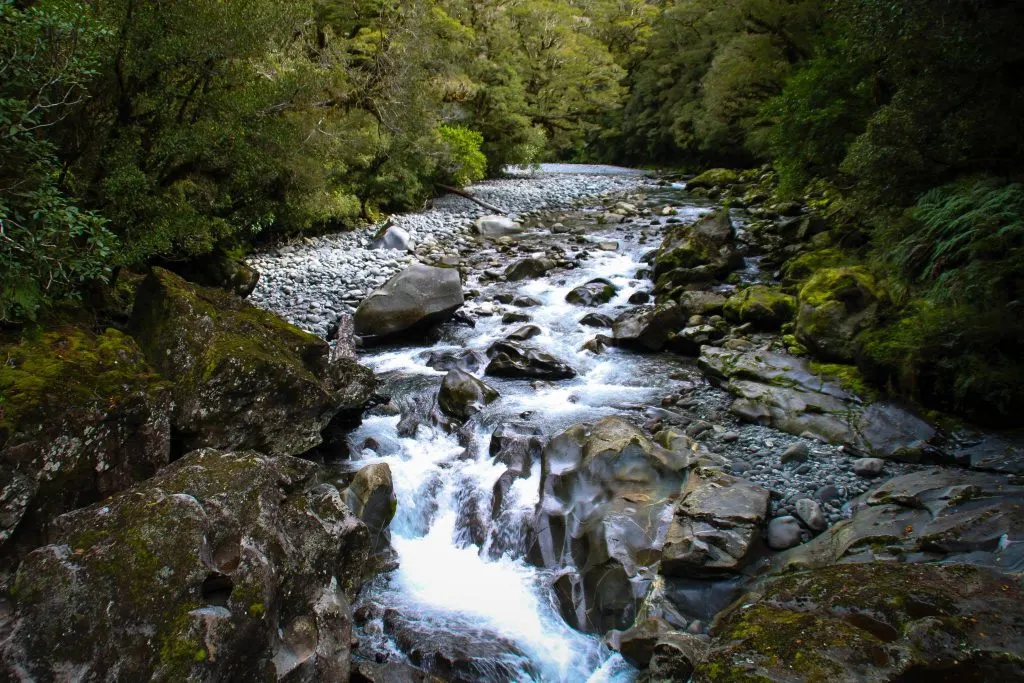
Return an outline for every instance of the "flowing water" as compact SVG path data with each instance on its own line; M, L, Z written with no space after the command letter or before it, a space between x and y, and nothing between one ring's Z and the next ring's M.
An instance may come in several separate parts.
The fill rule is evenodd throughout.
M492 432L502 424L530 425L548 438L572 425L615 414L643 415L676 385L681 374L694 373L690 362L667 354L641 355L612 348L598 356L580 348L599 331L577 323L589 311L614 316L626 309L631 293L650 289L650 280L637 278L643 255L660 243L659 225L598 226L593 211L577 213L573 218L588 226L585 244L578 244L575 237L541 232L525 237L520 243L539 252L553 243L564 245L569 255L585 249L590 253L582 268L555 271L545 278L517 283L480 283L479 273L471 274L465 289L481 291L475 302L486 302L499 292L530 296L542 303L527 310L498 305L496 316L476 316L476 327L448 324L437 344L376 349L362 354L361 361L375 370L384 382L383 392L407 414L419 412L422 422L413 432L400 429L401 415L371 414L350 437L354 469L380 460L390 465L399 506L390 528L399 568L376 578L363 601L386 609L392 617L375 617L361 627L360 652L367 657L404 659L393 628L396 622L429 652L432 644L449 643L475 659L472 677L495 680L588 681L630 681L637 672L596 636L571 629L562 619L551 588L556 574L530 565L523 559L524 528L537 506L541 463L534 463L532 477L517 480L505 500L499 519L491 520L492 490L506 467L491 460L489 445ZM544 333L523 345L543 350L570 364L579 373L575 379L550 383L482 377L482 368L475 373L500 392L502 397L476 416L457 434L447 434L427 418L444 374L426 366L428 351L484 350L526 323L501 323L502 311L524 310ZM591 309L565 303L565 296L572 288L598 277L610 279L619 289L613 301ZM680 219L689 220L708 209L690 204L679 209ZM617 239L619 251L598 251L597 241ZM663 190L656 206L680 199L677 191ZM526 254L500 257L510 263ZM373 450L361 448L368 439L375 443ZM401 642L408 654L410 637Z

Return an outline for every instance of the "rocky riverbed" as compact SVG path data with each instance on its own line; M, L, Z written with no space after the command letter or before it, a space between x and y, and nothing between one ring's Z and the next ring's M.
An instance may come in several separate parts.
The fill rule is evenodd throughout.
M817 365L803 358L799 342L778 332L798 313L813 319L830 295L805 300L779 291L784 270L764 271L761 264L785 262L779 245L801 207L759 207L721 211L715 202L623 169L547 167L524 178L481 184L470 191L510 214L503 218L462 198L446 197L425 213L396 217L367 231L311 240L251 259L263 276L252 301L352 352L352 329L370 343L357 353L383 380L384 402L332 453L342 474L386 466L396 503L383 551L392 567L364 590L356 614L364 676L382 681L410 663L448 680L575 680L686 679L703 659L718 668L697 668L697 677L765 673L757 654L737 669L728 649L717 649L713 619L755 578L785 567L902 560L959 561L1019 572L1021 560L1017 481L1022 453L1014 442L942 433L912 412L865 392L842 365ZM814 676L863 655L852 648L815 665ZM841 348L844 318L816 338L824 347ZM969 506L951 490L974 490ZM958 535L962 543L935 540L942 533ZM929 666L925 647L912 665ZM878 496L883 484L902 492ZM748 637L749 648L773 647ZM843 315L859 316L869 302Z

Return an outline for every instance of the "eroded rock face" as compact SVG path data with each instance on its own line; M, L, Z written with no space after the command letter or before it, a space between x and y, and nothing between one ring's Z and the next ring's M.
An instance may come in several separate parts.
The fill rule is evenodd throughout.
M828 442L848 445L857 451L888 459L919 461L930 452L929 442L936 436L935 429L925 421L895 404L884 402L865 405L861 399L832 382L812 373L808 362L798 358L765 352L743 352L705 346L698 363L705 374L737 397L731 410L743 419L767 425L795 435L809 434Z
M330 360L330 347L321 339L243 301L218 290L195 287L167 271L155 268L139 289L132 322L133 332L151 365L174 383L173 426L180 436L183 451L201 447L231 449L250 448L274 455L297 455L321 444L321 432L339 412L358 412L369 401L377 384L371 372L348 357Z
M443 380L438 395L438 405L443 413L457 420L464 422L478 412L485 406L497 400L500 396L498 392L471 375L458 369L451 369Z
M834 526L810 542L775 558L779 568L821 567L838 562L867 562L898 557L921 561L949 559L1014 570L1024 564L1024 488L1005 475L934 468L892 479L857 500L853 517Z
M61 679L71 670L84 680L274 680L347 680L351 645L350 599L358 590L371 544L366 526L349 511L336 487L315 483L316 464L290 457L271 458L252 452L226 453L204 448L183 457L146 482L95 505L63 515L51 526L50 544L32 551L19 568L11 592L15 607L0 654L6 676L26 675L36 680Z
M541 496L530 558L536 564L547 567L567 567L574 570L563 577L563 586L557 591L565 618L576 628L598 633L630 627L649 581L640 577L640 569L657 562L672 501L678 492L689 462L686 454L671 452L655 444L638 429L621 418L609 417L590 425L578 425L553 438L543 450Z
M1024 629L1019 618L1019 606L1024 597L1020 578L973 567L891 563L834 566L772 580L717 620L712 632L714 646L692 677L696 682L790 680L862 681L955 680L1018 680L1024 677Z
M492 359L484 372L488 375L500 377L547 379L551 380L570 379L576 376L576 372L569 365L547 353L525 347L509 341L495 342L486 353Z
M711 577L737 572L745 565L768 515L769 491L747 481L711 468L700 468L690 473L665 539L660 572L666 576Z
M0 347L5 362L0 366L0 510L0 546L12 539L26 551L39 543L48 523L60 514L114 494L152 475L169 461L172 400L171 386L154 372L133 339L113 329L98 335L69 326L45 331L35 336Z
M380 341L424 332L433 326L448 320L464 303L461 280L457 270L414 264L397 275L363 301L356 310L354 321L356 334L371 341Z

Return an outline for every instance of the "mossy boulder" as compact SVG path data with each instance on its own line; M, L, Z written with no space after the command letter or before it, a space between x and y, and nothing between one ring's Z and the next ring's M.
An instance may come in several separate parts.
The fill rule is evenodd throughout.
M740 171L723 168L716 168L705 171L686 182L687 189L711 189L715 187L721 187L735 185L741 181Z
M841 363L854 363L857 350L856 337L862 331L875 325L886 298L884 291L871 273L862 267L826 268L819 271L800 289L796 334L797 338L813 354L823 360Z
M726 208L700 218L695 224L674 226L665 237L655 257L654 264L654 277L658 292L666 292L687 284L708 282L723 278L743 265L743 258L736 247L735 230Z
M35 546L48 522L58 515L108 496L152 475L170 459L171 386L155 373L132 338L111 328L98 335L78 327L67 325L48 329L27 331L0 346L0 444L0 544L13 540L24 550Z
M183 452L203 446L227 449L250 448L273 455L296 455L307 451L321 443L321 432L338 413L359 412L372 395L376 385L372 373L349 358L329 359L330 349L326 342L221 290L194 286L168 271L156 267L140 288L131 325L135 336L152 365L174 382L174 424Z
M847 253L834 248L804 252L788 260L781 268L783 282L788 285L804 282L821 270L851 266L855 260Z
M758 329L768 331L778 330L785 323L792 319L796 311L796 299L774 287L763 285L754 285L729 298L724 307L724 316L732 322L740 324L750 324Z
M104 502L61 516L52 526L48 545L31 552L20 566L10 591L14 610L0 654L5 676L55 681L71 670L82 680L294 680L347 680L352 636L350 602L358 590L371 544L366 526L349 511L336 487L317 483L317 465L292 457L271 458L252 452L227 453L206 449L191 453L160 471L155 477Z
M692 680L698 683L753 681L832 681L1019 680L1024 676L1024 626L1019 617L1019 606L1024 596L1020 578L975 567L879 563L825 568L768 581L717 619L712 631L715 646L697 667Z
M166 267L189 281L203 286L219 288L243 298L248 297L256 287L260 278L260 273L241 259L222 250L218 249L210 253L181 263L171 262L165 263Z

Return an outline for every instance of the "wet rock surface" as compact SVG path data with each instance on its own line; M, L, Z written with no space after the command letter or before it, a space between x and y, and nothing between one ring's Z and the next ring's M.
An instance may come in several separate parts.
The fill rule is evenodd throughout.
M448 320L464 303L461 280L456 270L416 264L408 267L363 301L354 313L355 334L377 341L404 335L408 336L426 331L432 326Z

